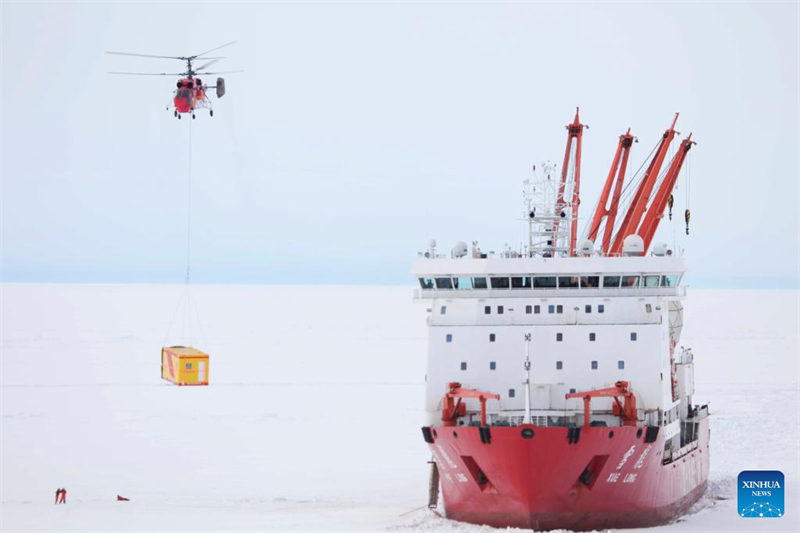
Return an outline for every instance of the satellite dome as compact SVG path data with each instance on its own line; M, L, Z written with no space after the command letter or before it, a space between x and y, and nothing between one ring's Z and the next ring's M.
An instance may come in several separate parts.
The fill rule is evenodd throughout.
M673 251L666 242L660 242L655 244L653 248L653 255L661 257L662 256L669 256L673 255Z
M644 243L643 238L636 234L633 234L626 237L623 242L623 246L622 251L623 255L628 256L641 256L644 252Z
M594 253L594 242L589 239L585 239L579 244L578 251L578 255L589 256Z
M432 238L429 242L429 248L433 249L436 248L437 244L436 240Z
M468 252L468 248L466 243L462 241L457 241L452 250L452 256L456 258L460 258L466 256Z

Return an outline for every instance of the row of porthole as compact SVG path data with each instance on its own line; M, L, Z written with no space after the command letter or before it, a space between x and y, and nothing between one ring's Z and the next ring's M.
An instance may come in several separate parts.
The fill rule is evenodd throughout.
M452 333L447 333L445 336L447 343L452 343L454 337ZM563 342L563 333L557 331L556 336L556 342ZM596 342L596 333L590 331L589 336L589 342ZM630 340L634 342L638 340L637 332L630 332ZM489 337L489 342L496 342L496 334L490 332Z
M526 439L530 439L534 438L535 434L534 430L530 428L523 428L520 433L522 438ZM641 438L643 432L642 428L638 428L636 435L637 439ZM608 436L609 439L615 436L614 430L610 430ZM432 431L434 437L438 438L438 434L435 428ZM455 431L453 431L453 437L458 439L458 433Z
M618 370L625 370L625 360L618 360ZM489 370L493 371L497 369L497 363L492 360L489 364ZM591 362L591 369L595 370L599 369L599 364L596 360ZM556 361L556 370L563 370L563 361ZM460 370L465 371L467 370L467 362L460 362Z

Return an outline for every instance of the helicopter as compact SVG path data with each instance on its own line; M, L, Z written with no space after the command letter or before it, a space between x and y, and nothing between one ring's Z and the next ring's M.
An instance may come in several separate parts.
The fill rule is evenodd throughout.
M215 75L242 72L242 70L219 72L209 72L204 70L224 57L207 57L207 55L235 43L234 41L199 54L188 56L169 56L129 53L125 52L107 51L108 54L152 58L180 60L186 62L186 71L181 73L152 73L112 71L108 74L123 75L168 76L180 76L171 101L167 106L167 110L173 109L175 118L180 119L183 114L191 113L192 119L196 119L195 110L200 109L209 109L209 115L213 118L213 108L207 92L214 88L218 99L225 95L225 80L221 77L217 77L215 85L210 86L204 83L198 76ZM208 61L202 65L195 68L194 62Z

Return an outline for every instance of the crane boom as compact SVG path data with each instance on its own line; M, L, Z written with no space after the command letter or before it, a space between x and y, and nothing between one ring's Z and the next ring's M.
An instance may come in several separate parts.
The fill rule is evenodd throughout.
M637 233L642 237L644 242L643 253L646 253L650 245L661 220L683 164L690 149L696 143L691 140L691 132L688 137L682 142L652 203Z
M605 217L605 227L603 235L602 251L607 254L617 213L631 147L635 136L630 134L630 127L627 132L619 137L619 143L596 210L593 217L588 236L589 240L596 241L602 223ZM614 190L610 204L607 202L616 179Z
M622 250L623 241L627 236L635 233L639 225L656 182L670 145L676 134L675 127L679 114L677 112L671 126L663 135L658 149L643 178L628 209L621 225L614 238L614 242L610 250L610 254L619 254Z
M572 123L566 126L568 135L556 205L556 213L564 213L567 206L570 206L570 226L569 255L574 256L576 250L578 215L580 200L580 174L583 130L586 126L580 123L579 114L579 108L576 108L576 114ZM568 203L565 198L569 172L569 165L573 139L575 140L574 182L570 201ZM553 229L554 239L557 232L560 221L556 220Z

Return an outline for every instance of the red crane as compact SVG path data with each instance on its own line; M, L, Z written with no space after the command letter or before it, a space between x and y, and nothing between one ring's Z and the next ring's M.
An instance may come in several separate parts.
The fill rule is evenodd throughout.
M670 145L676 134L675 127L679 114L677 113L669 129L663 135L659 147L646 172L637 190L620 227L615 236L614 241L609 254L619 254L622 250L623 240L630 235L636 233L656 182Z
M630 127L627 132L619 137L619 143L603 190L589 230L588 238L594 242L596 242L600 227L605 217L605 226L603 235L602 250L606 255L609 249L614 225L617 213L631 147L635 138L630 133ZM614 192L609 205L608 199L615 181Z
M683 164L690 149L696 143L691 140L692 133L683 141L666 174L637 233L643 238L644 244L643 250L646 252L650 245L661 220L664 216L664 212L668 203Z
M462 388L460 383L456 382L452 382L448 384L448 390L443 399L443 403L442 416L443 426L455 426L457 418L465 416L466 412L466 405L462 403L462 399L473 398L479 399L480 403L481 428L486 426L486 399L500 399L500 395L471 389Z
M638 419L638 414L635 395L629 389L629 383L626 381L617 381L614 387L608 388L591 390L566 394L566 399L578 398L582 398L584 402L584 426L590 426L590 402L593 397L612 397L615 401L612 413L617 416L622 416L624 426L636 426ZM624 397L624 403L620 402L619 397Z
M576 107L576 113L573 123L566 126L568 136L556 205L557 213L564 213L566 206L570 204L570 216L571 220L570 229L569 256L575 255L577 236L578 213L580 201L580 179L582 136L583 130L586 126L580 123L579 114L579 108ZM565 196L573 138L575 142L574 182L572 192L572 198L568 204L565 200ZM553 230L554 240L560 222L556 220Z

